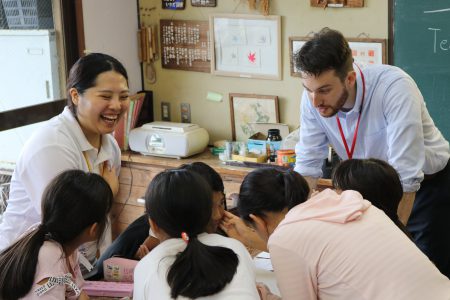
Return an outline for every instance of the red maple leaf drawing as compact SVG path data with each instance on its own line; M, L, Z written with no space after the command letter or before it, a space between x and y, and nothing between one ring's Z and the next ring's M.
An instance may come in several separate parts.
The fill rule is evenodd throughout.
M255 63L256 59L256 52L249 52L248 56L247 56L249 61L252 63Z

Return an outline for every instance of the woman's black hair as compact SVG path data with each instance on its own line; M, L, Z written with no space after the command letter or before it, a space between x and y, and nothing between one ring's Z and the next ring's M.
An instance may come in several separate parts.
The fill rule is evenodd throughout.
M162 230L172 238L180 238L183 232L188 233L189 239L185 250L178 254L167 275L167 281L171 289L171 297L176 299L179 295L189 298L197 298L215 294L221 291L233 278L239 262L237 255L229 248L210 246L201 243L198 239L198 235L204 232L211 216L212 202L212 191L208 183L198 173L188 170L176 169L161 172L151 181L145 196L146 210L151 220L157 224Z
M106 181L99 175L78 170L69 170L58 175L47 187L43 195L41 206L42 212L41 225L25 235L13 244L0 253L0 299L7 300L22 298L29 292L32 287L37 265L40 248L46 240L52 240L63 245L76 239L86 228L95 223L99 225L99 233L102 233L107 225L107 215L112 205L113 197L111 189Z
M206 164L202 162L192 162L194 163L184 164L179 167L179 169L185 169L193 171L197 173L203 177L210 185L213 191L216 192L220 192L224 193L224 186L223 181L221 177L213 168ZM225 200L224 205L225 210L227 209L226 205L226 201Z
M109 55L101 53L91 53L78 59L70 70L67 82L67 105L74 115L76 115L76 107L73 102L69 90L74 87L81 96L86 90L96 85L96 80L99 74L109 71L114 71L122 75L126 79L128 85L128 77L127 72L121 62Z
M357 191L366 199L370 201L376 207L384 211L389 218L403 231L409 236L407 229L400 221L397 214L398 207L403 195L403 190L400 178L396 170L388 163L382 160L372 158L367 159L351 159L343 161L334 169L332 176L333 187L342 190L353 190Z
M324 72L330 70L334 70L341 81L345 80L348 72L352 70L352 62L353 64L352 52L344 36L338 31L326 27L314 35L312 39L306 42L294 56L294 61L295 65L300 71L310 75L319 76Z
M299 174L292 170L288 170L284 171L269 167L254 170L245 177L240 187L239 200L237 205L239 214L243 219L251 223L252 219L248 216L251 214L264 217L266 212L280 212L285 208L290 209L299 204L305 202L308 198L310 190L306 180Z

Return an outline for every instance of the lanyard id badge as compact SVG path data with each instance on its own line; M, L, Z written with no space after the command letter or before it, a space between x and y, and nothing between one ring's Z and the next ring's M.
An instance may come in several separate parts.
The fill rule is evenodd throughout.
M336 114L336 118L341 137L348 157L348 159L352 159L354 151L356 144L361 116L364 102L365 94L365 80L364 75L361 70L359 66L355 64L358 68L361 76L362 82L362 97L360 109L358 118L352 142L351 149L349 149L342 127L339 117Z

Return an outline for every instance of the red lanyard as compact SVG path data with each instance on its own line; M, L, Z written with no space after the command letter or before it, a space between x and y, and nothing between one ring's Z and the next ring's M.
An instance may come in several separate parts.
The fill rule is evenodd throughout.
M341 137L342 140L349 159L352 159L356 143L358 132L361 115L363 107L364 100L365 94L365 79L363 74L361 70L358 65L354 64L358 67L361 77L362 81L362 89L363 87L362 93L362 97L360 109L358 118L356 126L352 143L351 150L349 150L347 142L343 132L339 117L336 114L336 118Z

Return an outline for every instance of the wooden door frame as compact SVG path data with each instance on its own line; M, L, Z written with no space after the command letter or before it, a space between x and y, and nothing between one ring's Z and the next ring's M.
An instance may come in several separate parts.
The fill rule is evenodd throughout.
M61 9L62 11L63 29L65 49L66 61L66 73L68 74L70 69L75 62L84 54L85 46L84 26L83 19L82 0L76 0L72 1L60 0Z
M394 45L394 1L396 0L388 0L388 64L393 65L394 63L394 55L393 51Z

